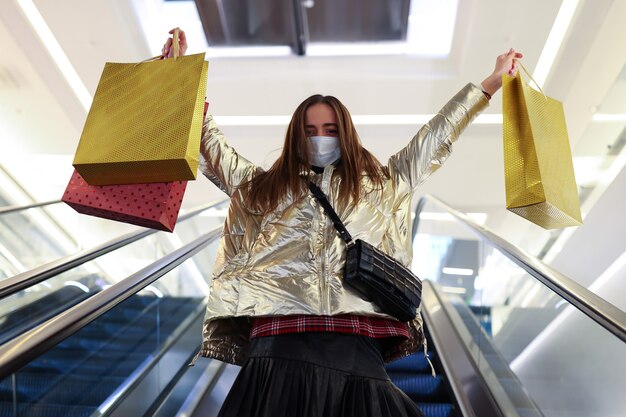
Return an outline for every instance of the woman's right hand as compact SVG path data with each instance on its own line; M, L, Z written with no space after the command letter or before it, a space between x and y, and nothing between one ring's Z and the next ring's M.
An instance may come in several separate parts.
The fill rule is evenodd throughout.
M187 44L185 32L179 28L175 28L168 32L173 35L175 30L179 29L179 56L184 56L187 49ZM162 49L162 58L168 58L173 57L174 53L174 48L172 47L173 43L173 36L168 38Z
M515 76L518 70L518 64L516 61L523 58L523 54L510 47L509 51L497 57L495 68L491 75L484 80L481 85L483 90L492 96L502 87L502 75L507 74L510 76Z

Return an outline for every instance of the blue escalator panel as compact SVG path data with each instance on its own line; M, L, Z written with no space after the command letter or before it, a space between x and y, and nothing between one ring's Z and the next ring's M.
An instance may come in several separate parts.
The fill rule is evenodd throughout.
M386 369L393 383L404 392L413 400L427 417L460 417L451 396L449 387L435 350L430 350L429 356L435 368L437 375L433 378L429 364L421 351L387 365Z
M134 296L117 306L17 372L14 377L0 382L0 417L13 416L16 409L20 417L86 417L91 415L121 386L128 382L133 373L159 353L165 340L173 335L177 328L202 302L202 298Z

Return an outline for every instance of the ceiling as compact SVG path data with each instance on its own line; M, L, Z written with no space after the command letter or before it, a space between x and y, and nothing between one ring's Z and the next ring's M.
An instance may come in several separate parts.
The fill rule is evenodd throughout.
M339 2L332 0L287 1L281 0L233 0L226 2L219 0L196 0L195 2L208 44L214 46L289 46L293 53L301 56L308 55L307 47L311 43L368 42L406 41L409 18L410 0L343 0Z
M0 120L3 149L0 162L38 201L60 197L71 172L71 162L89 106L81 101L54 60L60 58L45 47L19 4L32 3L38 10L89 94L94 94L104 62L136 62L158 54L170 28L180 26L187 32L191 53L209 51L208 102L230 143L245 157L266 167L278 156L286 125L238 125L223 116L288 116L302 100L314 93L331 94L342 100L354 116L383 115L431 115L468 82L478 83L492 71L496 56L513 47L525 53L524 64L534 73L562 4L563 0L459 0L450 50L448 55L398 54L342 56L298 56L298 48L289 56L221 57L207 40L193 1L132 0L85 1L81 0L3 0L0 4L0 36L3 52L0 56ZM565 37L557 45L557 54L542 85L547 94L563 101L574 156L600 158L622 133L626 122L593 122L594 113L626 114L625 48L616 40L626 40L626 2L619 0L579 0ZM445 168L438 171L419 191L419 195L430 192L462 211L488 213L487 225L519 241L533 226L505 210L501 133L501 123L472 124L462 136ZM404 146L420 126L416 123L369 124L366 120L356 125L364 145L383 161ZM222 196L219 191L203 178L189 185L183 207L190 207ZM495 96L485 114L501 114L500 94ZM340 2L324 2L329 11ZM345 1L354 9L359 1Z

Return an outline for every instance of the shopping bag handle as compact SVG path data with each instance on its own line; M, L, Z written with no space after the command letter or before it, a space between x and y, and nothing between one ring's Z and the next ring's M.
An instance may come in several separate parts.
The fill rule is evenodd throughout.
M172 45L174 49L173 57L175 61L179 56L180 50L180 43L179 39L180 33L180 29L175 27L173 37L173 41Z
M534 83L538 89L542 94L547 101L547 97L542 89L530 73L525 67L520 60L515 60L520 66L526 74L530 79L530 80L534 82Z
M174 53L173 55L174 61L176 61L180 54L180 50L179 37L180 30L181 29L178 28L174 29L173 40L173 41L172 45L174 49L173 51ZM152 57L142 61L138 62L135 66L140 64L143 63L160 60L165 58L167 58L162 55Z

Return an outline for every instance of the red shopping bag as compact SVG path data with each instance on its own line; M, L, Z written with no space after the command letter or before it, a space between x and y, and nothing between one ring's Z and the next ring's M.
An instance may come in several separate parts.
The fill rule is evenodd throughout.
M76 170L74 172L62 198L63 201L80 213L150 228L172 232L176 223L187 183L187 181L156 183L98 186L89 186Z
M188 181L97 186L87 184L80 174L75 170L61 200L80 213L150 228L172 232L176 222ZM204 116L206 116L209 104L204 102Z
M187 186L187 181L162 182L141 184L109 185L89 185L75 169L61 200L78 212L84 214L160 230L173 231ZM204 102L204 114L205 117L210 104Z

